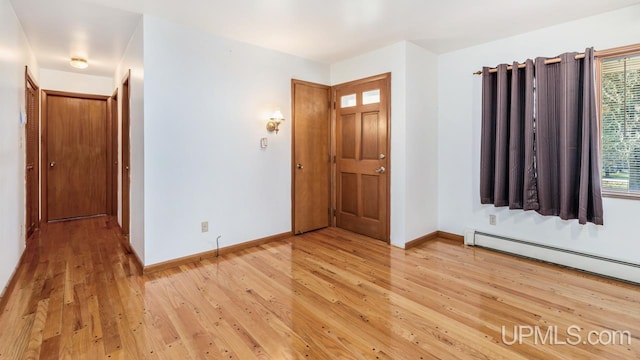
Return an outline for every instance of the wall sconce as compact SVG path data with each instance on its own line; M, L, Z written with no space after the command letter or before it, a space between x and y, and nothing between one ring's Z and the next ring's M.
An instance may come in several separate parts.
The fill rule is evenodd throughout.
M279 129L279 124L285 120L283 115L280 110L276 110L269 120L266 125L267 131L271 132L275 131L277 135Z
M78 57L72 57L70 61L70 65L75 68L82 69L84 69L88 67L88 62L86 59Z

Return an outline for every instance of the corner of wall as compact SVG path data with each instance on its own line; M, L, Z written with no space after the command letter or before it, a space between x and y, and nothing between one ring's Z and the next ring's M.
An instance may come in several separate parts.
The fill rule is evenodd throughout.
M131 247L140 261L145 265L145 234L144 227L146 223L144 216L144 170L144 94L145 90L144 83L144 21L145 15L141 15L140 20L133 33L117 67L113 78L114 88L118 88L118 94L122 97L122 82L129 70L131 70L129 79L130 91L129 95L130 103L130 153L131 161L130 198L130 230L129 239ZM118 222L122 225L122 169L119 169L118 203ZM119 121L121 125L122 101L118 101ZM120 144L122 144L122 129L120 125L118 135ZM123 156L120 149L119 157Z
M437 55L411 42L406 42L406 88L404 97L406 112L406 132L404 142L406 157L406 169L405 173L406 191L405 215L406 219L406 241L410 241L438 230L438 178L437 174L438 160L438 111L438 92Z

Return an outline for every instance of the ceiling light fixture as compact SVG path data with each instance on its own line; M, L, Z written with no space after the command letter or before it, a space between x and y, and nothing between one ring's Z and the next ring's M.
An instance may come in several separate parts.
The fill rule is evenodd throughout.
M88 63L86 59L77 57L73 57L70 61L70 65L75 68L82 69L84 69L88 67Z

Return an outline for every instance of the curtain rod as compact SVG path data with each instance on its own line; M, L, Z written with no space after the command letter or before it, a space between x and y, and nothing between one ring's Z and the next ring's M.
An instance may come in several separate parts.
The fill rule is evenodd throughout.
M551 59L546 59L544 62L545 65L550 64L557 63L561 62L561 58L549 58ZM581 53L575 56L576 60L585 58L585 53ZM491 68L488 73L495 73L498 71L497 68ZM526 64L523 63L518 65L518 68L525 68ZM482 74L482 70L480 70L473 73L475 75L480 75ZM508 67L507 65L507 70L512 70L514 66L510 65ZM595 57L598 52L594 52Z
M630 52L640 51L640 43L636 43L638 44L634 44L598 51L594 51L594 57L611 57ZM545 60L545 64L559 63L562 60L559 58L552 58ZM581 59L585 57L584 53L580 53L575 56L575 59ZM497 68L492 68L488 71L491 73L497 72ZM478 75L482 75L482 70L477 71L472 74ZM519 64L517 68L524 68L526 64ZM512 70L513 66L507 66L507 70Z

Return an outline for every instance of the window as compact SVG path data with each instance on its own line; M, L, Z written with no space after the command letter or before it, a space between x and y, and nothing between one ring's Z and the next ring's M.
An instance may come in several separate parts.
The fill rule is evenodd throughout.
M600 82L601 159L602 165L601 173L603 196L640 197L640 49L636 48L625 53L608 56L599 56Z
M380 102L380 89L374 89L376 90L366 91L362 93L362 101L363 105L378 103Z
M341 108L344 108L356 106L356 94L348 94L350 95L345 95L341 97Z

